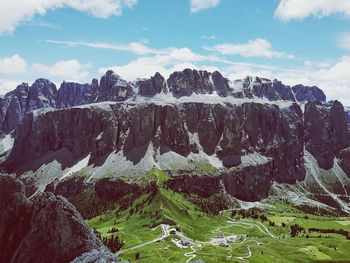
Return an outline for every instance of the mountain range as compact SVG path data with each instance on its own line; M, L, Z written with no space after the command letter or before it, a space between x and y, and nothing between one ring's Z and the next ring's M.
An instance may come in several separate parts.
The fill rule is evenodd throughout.
M152 169L164 170L171 177L164 182L164 187L178 193L198 196L205 199L222 193L233 202L255 202L270 198L285 200L300 208L321 209L326 213L341 215L350 215L350 202L348 194L350 187L350 114L339 101L328 101L321 88L300 85L288 86L279 81L255 77L247 77L241 80L230 81L219 73L186 69L172 74L166 79L157 72L152 78L127 82L112 71L107 71L100 81L95 79L89 84L63 82L59 89L50 80L38 79L30 86L24 83L0 99L1 167L3 173L14 174L24 183L26 195L31 198L50 192L72 200L88 191L94 191L101 199L117 201L129 194L145 191L138 181Z

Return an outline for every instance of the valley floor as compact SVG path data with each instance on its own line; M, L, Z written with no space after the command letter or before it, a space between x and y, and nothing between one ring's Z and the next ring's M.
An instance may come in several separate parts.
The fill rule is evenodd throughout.
M263 204L269 209L229 210L213 215L202 212L199 208L191 203L182 195L161 187L159 191L150 195L144 194L134 201L126 210L112 209L87 221L89 226L106 238L116 235L125 242L121 249L115 255L120 259L132 262L191 262L201 260L205 262L325 262L350 262L350 240L347 240L346 235L338 234L341 230L350 232L350 218L306 214L288 203L275 201L267 201ZM320 233L320 230L333 230L337 233ZM297 230L292 238L292 228Z

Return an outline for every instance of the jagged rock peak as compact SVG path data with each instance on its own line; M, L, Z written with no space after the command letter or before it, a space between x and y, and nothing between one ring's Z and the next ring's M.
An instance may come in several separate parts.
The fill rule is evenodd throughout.
M28 83L23 82L23 83L17 86L14 90L9 92L5 94L4 98L7 98L15 95L16 96L23 95L27 95L28 91L29 91L29 87Z
M193 95L214 94L224 97L228 97L250 99L266 99L272 101L280 101L284 100L293 102L297 101L303 103L310 101L320 101L325 103L326 97L322 91L316 87L309 87L298 85L292 87L285 85L280 81L256 77L247 77L241 80L231 81L224 77L217 71L211 73L207 71L187 69L171 73L167 81L159 72L148 79L140 79L134 82L127 82L112 70L108 70L101 78L100 83L97 79L93 79L91 84L84 84L69 82L63 82L57 91L55 84L46 79L41 78L37 80L30 86L25 83L20 85L13 91L6 94L4 98L0 100L0 132L8 133L15 129L26 113L42 108L64 108L99 102L110 101L120 102L139 97L152 97L158 94L168 94L169 99L185 97Z
M107 250L99 239L88 228L84 221L73 205L72 205L64 198L59 196L55 196L51 193L41 193L31 200L26 197L23 183L19 181L12 176L4 175L0 175L0 250L7 253L0 253L0 262L21 262L25 263L34 262L54 262L52 263L70 262L78 258L75 262L84 262L81 257L85 258L93 258L101 260L100 262L115 262L115 257Z
M168 78L167 83L169 90L175 97L190 96L193 94L212 94L216 91L220 95L227 96L230 89L228 83L228 79L223 78L219 72L210 73L207 71L201 71L186 69L185 70L172 73ZM217 84L218 86L214 85Z
M115 101L123 101L129 98L133 95L133 90L131 86L128 82L124 80L112 70L108 70L105 75L101 77L100 84L98 91L95 98L94 97L94 101L98 102L101 101L106 101L110 100Z
M149 79L137 80L136 84L139 90L138 95L142 96L151 97L162 92L167 92L166 87L166 83L164 78L158 71L156 74Z
M296 100L300 102L314 101L318 101L325 102L326 100L326 96L322 90L316 86L305 86L300 84L292 87L292 89L295 95Z

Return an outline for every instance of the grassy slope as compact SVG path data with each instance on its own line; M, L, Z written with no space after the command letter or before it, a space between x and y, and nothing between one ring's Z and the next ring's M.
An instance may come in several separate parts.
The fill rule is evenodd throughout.
M203 243L200 248L196 248L196 259L201 259L207 262L245 262L234 257L243 257L248 255L248 246L254 254L249 258L249 262L313 262L319 260L323 260L350 259L350 242L340 235L323 235L320 239L318 233L310 234L310 238L306 238L306 234L301 234L294 239L289 236L289 225L297 224L305 228L313 227L324 228L330 228L350 230L349 218L335 218L310 215L306 219L305 214L287 204L281 203L274 204L275 208L264 213L268 219L276 223L276 227L271 227L265 222L265 226L278 238L274 239L264 234L255 227L251 228L245 228L238 226L233 226L227 223L227 216L231 216L229 212L216 216L210 216L203 213L180 194L173 192L162 187L168 176L164 173L156 169L152 169L149 174L142 179L143 183L156 182L159 190L153 194L146 193L140 197L126 210L116 214L117 208L109 211L86 222L90 227L98 229L104 236L111 235L106 232L116 226L119 230L118 234L126 243L123 249L130 248L139 244L160 237L162 233L158 225L166 222L172 224L181 229L186 236L197 241L206 242L219 233L232 234L246 234L250 237L243 243L234 243L227 248L217 247ZM134 262L136 253L141 253L138 262L184 262L189 258L183 254L191 252L192 248L180 249L171 242L172 236L160 242L150 244L140 248L123 253L119 257ZM240 218L237 222L251 222L256 224L257 220ZM286 224L286 228L281 226L282 222ZM256 245L257 241L263 245Z

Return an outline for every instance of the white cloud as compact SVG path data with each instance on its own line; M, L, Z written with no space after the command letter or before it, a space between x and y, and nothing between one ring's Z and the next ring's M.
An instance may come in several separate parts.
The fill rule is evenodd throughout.
M77 47L82 46L99 49L105 49L119 51L131 52L137 54L141 55L156 54L161 54L167 52L164 50L158 50L150 48L148 46L141 42L133 42L125 44L118 44L103 42L89 42L67 41L47 40L45 41L49 43L63 45L71 47Z
M210 8L213 8L217 6L220 2L220 0L190 0L191 10L192 13L196 13L203 10Z
M18 85L22 83L24 81L13 79L4 79L0 78L0 95L4 95L9 92L15 89Z
M0 58L0 73L3 74L21 74L26 72L27 70L27 62L17 54L14 55L10 57L8 57Z
M122 14L122 9L126 7L131 7L136 4L137 0L0 0L0 34L5 33L12 33L19 24L24 21L29 21L36 15L45 15L46 11L66 7L72 8L82 12L86 12L96 17L103 18L107 18L111 16Z
M350 1L346 0L281 0L274 14L283 21L287 21L293 19L302 19L311 16L322 17L327 16L338 13L350 17Z
M32 66L32 70L35 75L39 76L46 78L52 77L56 80L77 81L84 81L88 78L89 74L88 69L92 66L89 64L82 64L78 61L73 59L71 60L67 60L59 61L53 64L54 65L34 64Z
M158 72L165 76L167 76L174 71L181 70L187 68L199 68L203 69L203 67L199 67L196 63L203 62L218 62L228 64L232 63L231 62L223 60L215 56L210 55L208 56L195 53L187 48L169 48L165 54L159 54L151 56L140 57L136 59L125 65L112 66L100 68L99 71L103 75L108 69L112 69L124 78L128 80L133 80L137 78L148 78Z
M244 44L231 43L229 44L220 44L210 47L204 47L204 49L222 54L223 55L240 55L244 57L250 57L279 58L286 58L291 59L295 56L281 52L273 50L270 42L265 39L257 38L258 39L251 40Z

